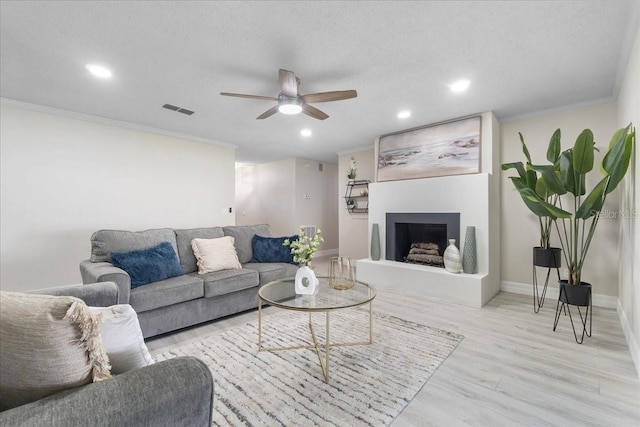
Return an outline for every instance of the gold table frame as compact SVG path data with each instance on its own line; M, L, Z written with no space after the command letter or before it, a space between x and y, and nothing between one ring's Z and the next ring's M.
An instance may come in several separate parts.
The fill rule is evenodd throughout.
M321 307L307 308L288 306L281 303L275 302L263 297L259 290L258 313L258 352L266 351L271 352L290 350L307 349L315 349L319 363L325 382L329 381L329 369L330 349L333 347L341 347L361 345L369 345L373 344L373 329L372 302L376 295L375 289L369 285L362 282L357 283L367 286L374 293L370 298L360 303L355 303L339 307ZM264 347L262 344L262 309L263 301L268 304L286 310L308 312L309 319L308 324L313 343L310 345L305 345L281 347ZM369 303L369 339L366 341L360 341L341 343L330 343L330 318L331 311L361 306ZM324 343L319 343L314 330L311 315L315 312L325 312L325 339ZM266 286L274 286L275 283L294 279L286 279L268 283ZM321 351L324 347L324 361ZM347 290L337 292L349 292Z

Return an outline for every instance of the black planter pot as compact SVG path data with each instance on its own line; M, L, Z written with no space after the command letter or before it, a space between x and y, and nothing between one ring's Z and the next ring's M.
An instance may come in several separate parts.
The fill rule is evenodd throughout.
M562 249L554 247L547 249L540 247L533 247L533 264L536 266L550 268L561 268L561 255Z
M561 303L569 304L571 305L585 307L589 306L591 301L591 284L582 281L579 285L569 285L567 280L560 280L559 284L560 288L559 299Z
M591 338L592 326L592 287L590 283L582 282L578 285L569 285L567 280L560 280L559 285L560 289L553 329L555 331L557 327L561 313L564 311L564 314L569 316L571 323L575 339L578 344L582 344L585 335ZM574 318L571 313L571 306L576 306L582 328L580 339L574 324ZM581 309L583 306L584 314Z
M537 314L544 303L547 289L552 269L556 269L557 280L560 280L561 255L562 249L560 248L550 248L546 249L541 247L533 247L533 289L534 311ZM537 267L547 268L546 276L542 292L541 294L538 289Z

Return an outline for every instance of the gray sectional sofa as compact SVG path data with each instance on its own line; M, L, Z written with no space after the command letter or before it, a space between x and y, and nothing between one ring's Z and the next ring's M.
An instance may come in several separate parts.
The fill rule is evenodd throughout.
M80 263L83 284L108 281L115 282L119 288L119 304L131 304L136 311L145 338L161 334L255 308L258 304L258 288L271 281L295 275L298 266L285 263L252 263L253 254L252 241L254 235L269 237L273 234L267 224L249 226L233 226L187 229L155 229L138 232L111 230L99 230L91 236L91 258ZM110 253L150 248L163 242L169 242L174 247L185 274L131 289L130 275L110 262ZM236 251L243 268L224 270L198 275L197 261L191 246L192 238L212 239L224 236L234 236Z
M45 426L49 427L96 426L210 426L212 422L214 383L211 372L203 362L193 357L178 357L114 376L107 380L65 390L33 402L0 412L0 426ZM110 306L118 303L119 288L113 283L106 282L96 284L67 286L34 291L39 294L74 296L83 300L90 306Z

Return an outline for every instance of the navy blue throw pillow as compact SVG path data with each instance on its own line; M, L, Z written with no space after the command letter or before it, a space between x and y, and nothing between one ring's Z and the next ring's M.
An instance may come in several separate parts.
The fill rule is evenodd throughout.
M151 283L178 276L185 274L184 273L173 247L169 242L163 242L158 245L147 249L128 251L130 252L113 252L110 254L111 262L117 267L122 269L128 273L131 279L131 289Z
M293 257L291 253L290 246L283 246L284 240L288 239L292 242L298 240L299 236L295 235L288 237L263 237L255 234L252 240L253 256L250 262L255 263L271 263L278 262L294 264Z

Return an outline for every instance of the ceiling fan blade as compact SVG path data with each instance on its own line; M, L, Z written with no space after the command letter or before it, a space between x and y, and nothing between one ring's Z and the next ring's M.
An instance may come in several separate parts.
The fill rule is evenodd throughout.
M328 102L349 99L357 97L357 93L356 90L347 90L345 91L335 91L319 93L309 94L301 96L302 101L305 103L311 103Z
M278 112L278 105L276 105L263 113L259 116L257 118L258 120L267 118L272 116L273 115Z
M329 116L325 113L318 109L307 104L303 104L302 107L302 112L307 115L316 119L323 120L327 119Z
M298 82L294 73L291 71L280 69L279 72L279 80L281 88L281 93L288 97L298 97Z
M240 94L232 93L221 92L220 95L227 96L245 98L252 99L265 100L278 101L278 98L265 96L253 95Z

